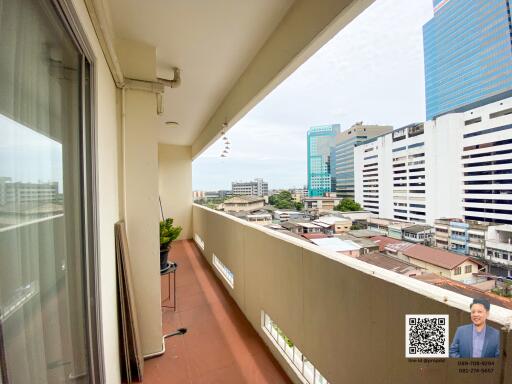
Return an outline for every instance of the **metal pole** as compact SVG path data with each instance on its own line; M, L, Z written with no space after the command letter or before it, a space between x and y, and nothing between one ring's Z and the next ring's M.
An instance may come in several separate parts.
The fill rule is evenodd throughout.
M163 212L161 200L160 196L159 195L159 199L160 209L161 211L162 221L166 221L165 220Z

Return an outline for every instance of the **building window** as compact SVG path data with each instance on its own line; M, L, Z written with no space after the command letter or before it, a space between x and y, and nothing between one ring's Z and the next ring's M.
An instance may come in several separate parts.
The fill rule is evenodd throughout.
M462 268L459 266L460 267L456 267L454 273L454 275L460 275L461 273Z
M471 125L477 123L481 122L482 120L481 116L476 118L470 119L465 121L465 126Z
M329 384L328 382L308 359L302 353L269 316L269 315L262 311L262 328L264 332L292 368L297 375L303 381L309 384Z
M465 268L464 273L471 273L472 271L472 265L466 265Z

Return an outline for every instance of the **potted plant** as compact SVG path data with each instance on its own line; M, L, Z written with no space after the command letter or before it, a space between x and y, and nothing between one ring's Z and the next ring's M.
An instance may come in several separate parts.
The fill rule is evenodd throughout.
M168 258L168 254L170 250L172 241L176 240L182 231L182 227L178 226L173 226L173 218L168 218L160 222L160 269L163 270L167 267Z

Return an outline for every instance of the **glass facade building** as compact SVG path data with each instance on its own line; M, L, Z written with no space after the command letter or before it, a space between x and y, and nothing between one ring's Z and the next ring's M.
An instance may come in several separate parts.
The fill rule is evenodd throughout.
M337 197L348 198L355 199L354 163L354 147L364 142L368 139L388 133L392 131L392 126L364 125L360 122L355 124L350 128L340 134L336 137L335 156L335 165L333 173L335 180L335 189Z
M429 120L448 112L456 111L460 112L510 96L512 88L512 27L510 11L512 0L433 0L434 16L423 28L425 71L426 115Z
M366 135L353 136L336 145L336 168L335 172L337 197L343 197L354 198L355 194L354 183L354 147L368 139Z
M334 139L340 130L340 124L333 124L331 125L316 126L310 128L307 133L307 146L308 194L310 197L321 196L326 192L330 192L332 187L331 166L331 152L334 145Z

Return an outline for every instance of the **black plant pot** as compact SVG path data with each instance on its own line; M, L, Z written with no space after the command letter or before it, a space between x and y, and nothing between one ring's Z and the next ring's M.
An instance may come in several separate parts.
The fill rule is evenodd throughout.
M170 245L169 247L164 249L160 249L160 271L164 270L167 268L168 264L168 255L170 251Z

